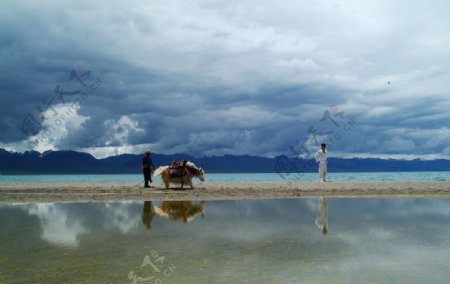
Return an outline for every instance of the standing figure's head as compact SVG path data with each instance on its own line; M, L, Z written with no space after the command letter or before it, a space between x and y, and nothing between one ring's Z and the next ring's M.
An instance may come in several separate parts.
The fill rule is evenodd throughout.
M328 146L324 143L322 143L321 146L322 151L325 152L327 147Z
M147 157L151 155L152 152L149 148L145 153L145 154Z

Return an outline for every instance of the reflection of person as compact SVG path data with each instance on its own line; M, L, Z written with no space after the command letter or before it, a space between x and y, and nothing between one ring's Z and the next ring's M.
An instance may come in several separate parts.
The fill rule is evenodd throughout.
M320 212L316 218L315 223L321 230L321 231L323 235L327 235L328 231L328 213L327 198L325 197L320 197L319 200L319 208Z
M152 150L147 150L145 153L145 155L142 160L142 166L145 184L144 185L145 188L150 188L149 183L150 182L151 183L152 182L151 175L151 170L155 168L151 158L150 157L152 152L150 151Z
M144 205L143 210L141 215L142 221L148 231L150 231L152 227L152 220L155 214L155 211L151 201L144 201Z
M204 207L204 201L195 204L190 201L163 201L161 204L161 208L155 206L155 212L160 216L164 216L168 217L172 220L176 221L179 220L185 223L194 219L199 213L203 216L205 208Z
M315 155L315 159L318 164L319 162L319 176L320 182L324 182L326 181L327 169L327 153L326 144L321 144L321 147Z

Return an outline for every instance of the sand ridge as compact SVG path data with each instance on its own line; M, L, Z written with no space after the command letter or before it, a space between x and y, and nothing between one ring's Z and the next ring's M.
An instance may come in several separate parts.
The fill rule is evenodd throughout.
M384 181L350 182L339 181L326 183L312 182L268 182L210 183L196 184L196 189L186 189L182 190L176 187L165 189L161 184L149 189L145 189L141 186L136 184L74 183L10 183L0 184L0 202L54 202L128 200L213 200L291 198L320 196L341 197L450 197L450 181Z

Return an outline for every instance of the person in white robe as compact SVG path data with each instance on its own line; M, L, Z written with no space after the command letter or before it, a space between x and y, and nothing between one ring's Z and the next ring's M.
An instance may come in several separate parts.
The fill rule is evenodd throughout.
M315 156L316 163L320 164L319 165L319 178L320 182L324 182L326 181L327 169L327 148L326 144L321 144L321 149L319 149Z

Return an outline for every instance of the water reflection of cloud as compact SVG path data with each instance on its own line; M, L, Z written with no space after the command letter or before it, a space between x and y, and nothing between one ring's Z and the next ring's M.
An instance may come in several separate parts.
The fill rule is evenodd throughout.
M311 202L310 199L277 199L275 200L234 200L207 202L207 205L211 204L208 208L208 216L212 216L216 219L237 219L258 217L267 220L282 218L284 220L297 220L300 218L308 218L309 212L306 203ZM317 199L313 199L313 203L317 206Z
M450 205L449 199L330 199L329 217L332 228L327 237L323 237L314 224L319 208L319 198L309 199L226 201L206 201L205 216L185 224L154 215L151 239L140 237L139 233L147 235L142 223L143 201L134 202L41 204L23 206L25 212L38 217L30 218L35 224L41 222L44 232L33 235L59 245L58 239L48 239L53 230L64 228L64 233L56 232L60 239L66 238L65 243L78 244L77 240L82 238L82 244L77 247L80 251L91 248L90 244L108 237L110 241L105 246L120 244L120 249L141 253L142 247L157 248L176 264L178 275L198 284L203 281L192 281L193 269L203 272L202 277L230 277L237 282L241 279L256 283L265 282L290 283L303 281L303 283L424 283L447 283L442 277L450 260L450 247L447 209ZM174 275L174 282L183 282ZM162 207L162 203L152 202L157 206ZM416 213L404 213L419 209ZM118 234L127 234L126 238Z
M79 235L86 234L98 230L98 225L102 224L105 229L114 230L118 230L123 234L129 233L137 228L140 222L139 215L135 214L137 213L142 202L111 202L107 203L48 203L26 204L18 205L31 215L38 216L43 231L41 237L42 239L59 246L72 247L77 247L79 244Z
M105 219L104 223L106 227L113 229L119 229L121 233L126 234L132 231L137 229L141 221L139 215L130 208L138 204L141 205L142 201L138 203L130 201L131 202L123 201L125 202L120 202L104 203L104 206L101 211Z
M69 247L75 247L79 245L78 236L89 231L76 219L70 218L64 208L52 203L39 203L37 204L27 205L28 209L27 210L29 215L36 215L39 219L43 230L41 238L55 245Z
M207 242L217 241L218 238L235 242L250 242L271 241L278 236L285 234L299 234L301 229L301 237L312 235L317 233L318 231L314 224L316 215L311 213L308 207L309 199L280 199L276 200L248 200L222 201L206 202L208 209L204 222L197 226L202 226L203 230L202 238ZM317 208L315 212L319 212L318 203L318 199L311 200Z
M405 199L403 200L393 200L392 205L389 211L390 214L398 216L429 216L450 217L450 208L449 203L447 199L440 199L420 200L416 199L412 200Z
M310 212L315 213L319 212L316 198L309 198L305 200L305 203L307 207L310 211Z
M346 254L334 260L336 264L335 273L341 275L348 275L350 282L363 283L370 279L375 283L447 283L443 278L443 271L447 271L447 267L450 260L450 255L438 244L422 244L419 242L410 242L399 239L392 239L388 242L381 240L383 242L379 242L377 237L361 237L354 238L351 246Z

